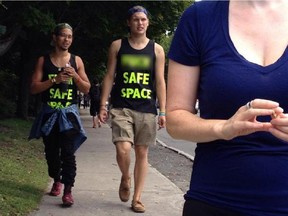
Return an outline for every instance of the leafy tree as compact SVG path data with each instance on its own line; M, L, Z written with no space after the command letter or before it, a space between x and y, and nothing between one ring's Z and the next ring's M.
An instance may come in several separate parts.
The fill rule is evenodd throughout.
M11 74L15 76L13 80L16 84L6 86L4 92L12 92L12 88L18 87L15 97L9 97L9 101L15 105L16 113L18 117L26 118L30 115L36 113L35 107L37 107L38 96L31 97L29 90L31 76L36 59L40 55L46 53L50 50L51 31L57 23L63 22L67 22L73 26L74 30L74 40L70 51L82 57L87 73L91 81L96 75L101 80L106 70L107 52L111 42L116 39L126 36L128 32L126 26L126 13L129 8L135 5L141 5L147 8L151 15L150 20L150 26L148 32L148 37L153 39L160 44L163 42L167 50L168 44L178 22L180 16L186 7L191 4L191 1L0 1L0 74ZM3 42L12 37L10 36L15 36L13 41L10 41L9 47L4 50L2 46ZM3 105L3 97L0 97L0 104ZM3 82L4 76L0 76L0 81Z

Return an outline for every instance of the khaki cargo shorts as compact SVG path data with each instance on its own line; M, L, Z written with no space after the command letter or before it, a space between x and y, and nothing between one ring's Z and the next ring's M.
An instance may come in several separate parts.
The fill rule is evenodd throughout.
M156 115L151 113L144 113L125 108L111 108L110 112L112 131L112 140L114 144L120 141L124 141L131 142L132 145L136 144L137 145L150 145L156 143L156 127L157 129Z

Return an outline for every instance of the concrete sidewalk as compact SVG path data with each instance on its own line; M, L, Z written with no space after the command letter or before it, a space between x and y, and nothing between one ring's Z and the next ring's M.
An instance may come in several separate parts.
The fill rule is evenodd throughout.
M70 208L63 208L61 199L62 195L58 197L52 197L47 194L44 195L37 211L33 212L30 216L94 216L128 216L138 214L131 211L131 199L126 203L121 202L118 196L118 191L121 175L115 157L115 148L111 141L111 130L109 125L104 125L100 128L92 128L92 119L87 110L80 109L81 117L88 139L80 148L76 153L77 169L77 173L75 185L73 189L74 205ZM181 216L183 204L183 192L173 183L160 173L153 167L149 166L147 178L141 200L144 204L146 209L145 213L142 213L143 216ZM133 172L134 162L134 151L132 151L131 172ZM133 180L132 182L131 195L133 195ZM46 190L49 191L51 187L52 181Z

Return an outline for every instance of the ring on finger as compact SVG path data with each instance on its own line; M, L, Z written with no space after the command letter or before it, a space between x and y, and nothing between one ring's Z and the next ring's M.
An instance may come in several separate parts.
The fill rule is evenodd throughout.
M246 104L246 108L249 109L253 108L252 105L252 101L250 101Z

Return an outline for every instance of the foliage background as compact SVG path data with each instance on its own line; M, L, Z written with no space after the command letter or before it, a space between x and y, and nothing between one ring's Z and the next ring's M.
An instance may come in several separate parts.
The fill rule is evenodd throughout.
M127 35L126 14L129 8L135 5L143 5L150 13L150 25L148 31L148 37L154 40L162 45L167 53L169 48L170 42L180 17L183 12L193 1L0 1L0 79L1 83L0 88L0 119L16 116L25 119L36 114L39 107L39 96L31 96L29 92L30 81L36 59L41 55L48 52L51 48L50 44L51 36L51 31L57 23L63 22L67 22L73 26L74 30L74 40L70 51L78 55L83 59L88 76L91 81L95 76L101 81L106 69L107 52L111 42L116 39L123 37Z

